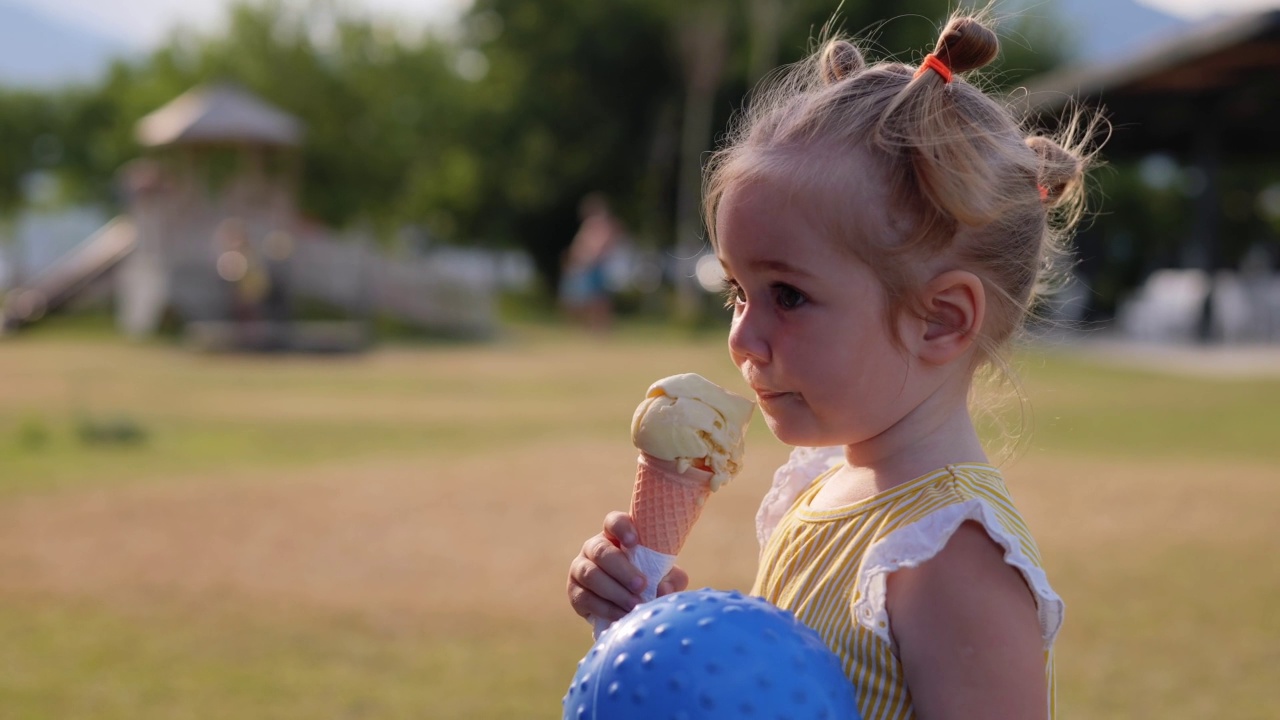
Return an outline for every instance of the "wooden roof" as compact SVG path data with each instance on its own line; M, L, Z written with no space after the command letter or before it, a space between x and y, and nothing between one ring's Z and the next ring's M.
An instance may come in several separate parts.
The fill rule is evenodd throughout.
M1074 99L1088 105L1103 107L1114 128L1107 155L1136 155L1155 151L1186 152L1197 142L1203 142L1205 127L1215 130L1217 148L1226 155L1243 156L1280 153L1280 46L1280 9L1198 25L1181 34L1171 36L1136 55L1105 64L1070 66L1028 81L1025 102L1031 113L1049 117L1061 112Z
M141 144L149 147L190 144L245 144L295 146L300 144L303 132L301 121L273 106L238 85L221 83L194 88L141 119L136 126L136 136Z

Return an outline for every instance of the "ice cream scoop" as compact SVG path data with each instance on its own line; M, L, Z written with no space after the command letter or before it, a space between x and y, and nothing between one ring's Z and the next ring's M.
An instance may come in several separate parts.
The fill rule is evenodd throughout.
M710 489L715 491L736 475L741 467L745 432L754 408L754 403L726 390L697 374L687 373L663 378L650 386L643 401L638 406L632 419L632 440L638 449L656 458L675 462L678 472L694 467L711 472Z

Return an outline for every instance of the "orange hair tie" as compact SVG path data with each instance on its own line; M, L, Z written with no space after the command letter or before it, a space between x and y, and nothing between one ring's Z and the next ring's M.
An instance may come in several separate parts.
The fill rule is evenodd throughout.
M1037 185L1038 190L1040 198L1042 202L1047 202L1049 198L1049 188L1043 185Z
M930 53L926 57L916 72L914 77L918 78L928 70L932 70L938 73L944 81L944 85L952 82L953 73L948 65L934 54Z

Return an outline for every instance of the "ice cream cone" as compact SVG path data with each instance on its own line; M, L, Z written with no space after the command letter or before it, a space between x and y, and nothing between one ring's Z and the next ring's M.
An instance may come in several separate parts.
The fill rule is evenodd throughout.
M638 458L637 471L631 503L631 515L636 525L639 544L657 552L673 556L679 553L699 517L711 492L711 472L691 467L680 473L676 462L660 459L641 451Z
M654 599L659 582L668 574L700 515L708 497L736 475L741 468L744 435L755 405L694 373L669 376L652 384L632 416L632 442L640 451L631 504L631 516L636 527L638 543L623 550L648 582L636 593L642 602ZM609 625L605 619L592 619L597 635Z

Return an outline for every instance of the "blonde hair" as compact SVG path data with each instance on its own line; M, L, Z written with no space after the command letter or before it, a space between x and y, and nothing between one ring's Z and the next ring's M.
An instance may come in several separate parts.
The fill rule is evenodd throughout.
M855 44L843 39L826 40L808 59L784 69L763 83L733 126L725 145L712 156L705 173L703 210L711 242L716 245L715 225L718 206L729 189L764 177L785 177L826 202L832 235L879 276L887 296L889 324L903 310L924 313L914 305L923 260L943 258L980 276L988 295L987 318L977 338L979 361L998 362L999 351L1022 325L1044 285L1066 254L1067 238L1083 212L1083 175L1094 154L1088 147L1098 123L1079 114L1056 136L1026 131L1011 110L959 76L988 64L999 54L999 40L978 16L956 13L946 25L932 53L956 74L950 83L937 72L890 61L868 66ZM868 227L866 214L841 213L841 191L869 172L889 190L889 205L880 227Z

